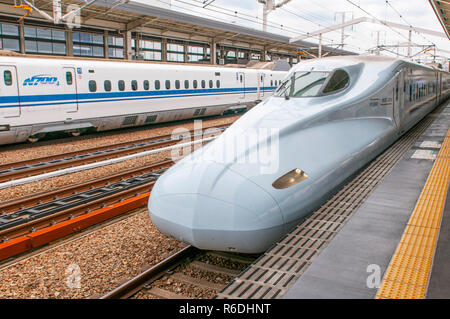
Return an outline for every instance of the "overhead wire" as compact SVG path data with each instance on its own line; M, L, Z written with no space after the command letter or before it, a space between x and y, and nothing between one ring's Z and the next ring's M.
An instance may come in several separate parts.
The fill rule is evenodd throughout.
M217 13L252 22L260 26L262 25L262 20L258 17L253 16L240 12L223 7L221 7L216 4L208 6L204 9L207 10L213 11ZM267 23L270 27L278 29L284 31L288 31L295 35L302 34L306 35L308 33L301 30L295 28L282 25L275 24L269 21ZM174 0L184 4L193 6L197 8L202 8L192 3L181 0ZM323 38L323 40L333 44L334 40L326 38ZM212 8L216 8L220 10L228 11L233 13L232 14L212 9ZM201 0L191 0L197 3L201 3ZM244 17L237 16L239 15Z

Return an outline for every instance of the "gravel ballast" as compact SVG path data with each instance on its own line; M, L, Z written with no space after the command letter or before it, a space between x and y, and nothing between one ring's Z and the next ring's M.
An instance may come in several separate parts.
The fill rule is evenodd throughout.
M85 298L102 295L140 273L143 269L160 261L185 246L185 244L169 238L158 231L149 218L147 208L141 208L129 216L117 222L55 247L8 266L0 270L0 298Z

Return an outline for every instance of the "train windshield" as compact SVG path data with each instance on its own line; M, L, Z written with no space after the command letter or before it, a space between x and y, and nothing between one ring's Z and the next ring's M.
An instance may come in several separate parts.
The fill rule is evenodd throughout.
M349 81L348 73L342 70L336 70L330 77L330 72L295 72L279 86L274 95L280 97L314 97L334 92L342 89L346 87Z

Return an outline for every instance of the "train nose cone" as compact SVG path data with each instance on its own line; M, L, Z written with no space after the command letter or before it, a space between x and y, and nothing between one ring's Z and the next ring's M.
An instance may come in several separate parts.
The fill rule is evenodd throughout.
M284 232L284 222L278 204L266 191L256 184L220 164L210 162L201 164L189 163L185 164L179 163L161 176L153 188L149 202L149 210L151 218L156 227L164 233L201 249L243 252L244 253L256 253L265 251L271 244L282 236Z

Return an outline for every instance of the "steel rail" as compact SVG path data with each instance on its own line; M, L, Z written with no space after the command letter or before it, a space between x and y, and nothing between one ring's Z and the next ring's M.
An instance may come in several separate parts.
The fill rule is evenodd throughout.
M93 210L110 205L149 191L157 179L157 175L152 176L152 172L156 172L169 168L173 163L170 159L162 162L155 163L149 166L133 169L96 180L83 183L50 192L46 192L4 203L0 208L4 211L0 217L0 236L7 240L41 229L84 214Z
M129 297L136 293L142 286L149 282L154 281L161 277L169 270L175 267L187 258L194 256L200 252L200 250L194 247L189 245L147 269L138 275L106 294L100 297L100 299L116 299Z
M59 169L76 166L81 163L86 164L100 161L101 160L115 158L168 146L175 144L186 137L181 135L174 139L172 135L162 135L159 136L131 141L110 145L103 146L77 151L22 161L0 165L0 183L21 178L54 171ZM203 128L202 134L207 130L216 129L220 132L227 128L231 124L223 124L218 126ZM190 130L191 137L198 135L194 130Z

